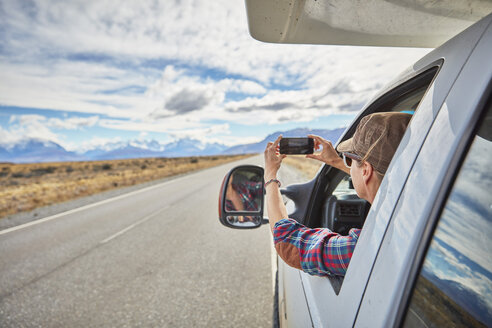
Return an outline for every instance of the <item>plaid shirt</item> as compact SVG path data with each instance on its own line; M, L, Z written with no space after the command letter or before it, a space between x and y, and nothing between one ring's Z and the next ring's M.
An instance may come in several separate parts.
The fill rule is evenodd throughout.
M361 230L355 228L350 230L348 236L343 236L326 228L308 228L292 219L287 218L279 221L275 224L273 233L275 246L279 254L286 263L302 270L309 274L318 276L339 275L343 276L346 272Z
M230 199L226 199L225 204L225 209L230 212L235 211L259 211L259 204L257 203L262 196L263 191L261 182L251 182L247 181L239 184L232 184L233 189L237 192L241 200L243 207L242 209L237 209L234 205Z

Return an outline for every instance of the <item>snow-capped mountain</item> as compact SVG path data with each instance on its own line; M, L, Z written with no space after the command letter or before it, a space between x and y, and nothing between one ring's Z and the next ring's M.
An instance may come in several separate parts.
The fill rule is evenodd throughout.
M26 139L14 145L8 146L0 146L0 161L5 162L15 162L20 163L37 162L72 161L80 160L80 156L73 152L69 152L59 145L53 142L39 139Z
M332 130L313 130L305 128L276 132L268 136L263 140L257 143L247 144L230 147L217 143L204 143L198 140L187 138L180 139L166 144L160 143L155 140L137 140L109 143L101 147L92 149L82 153L77 153L66 150L61 146L53 142L36 139L28 139L13 145L0 145L0 162L7 162L23 163L34 162L101 160L124 159L150 157L175 157L198 156L229 154L262 153L267 143L274 140L281 134L285 137L303 137L309 134L319 135L335 143L343 132L344 128Z
M228 147L222 144L216 143L212 143L206 144L194 139L188 138L183 138L171 143L165 145L164 153L166 157L173 157L192 156L190 155L197 156L213 155L220 154L228 148Z
M330 141L334 144L337 142L341 135L345 130L345 128L341 128L332 130L320 129L315 129L299 128L294 130L284 131L279 131L271 134L261 141L257 143L248 144L235 146L228 149L223 154L231 154L254 153L259 153L264 151L268 142L273 141L280 135L284 137L305 137L310 134L317 135L322 137Z
M116 143L109 145L105 145L104 148L93 149L84 153L83 156L89 159L94 160L124 159L131 158L154 157L175 157L198 156L213 155L221 153L229 147L216 143L204 143L198 140L188 138L184 138L166 144L162 144L154 140L146 141L132 141L124 143Z
M121 141L108 143L102 146L91 149L81 154L84 157L88 160L99 160L122 159L134 158L151 157L156 157L161 156L160 154L164 149L164 145L155 140L133 140L129 141Z

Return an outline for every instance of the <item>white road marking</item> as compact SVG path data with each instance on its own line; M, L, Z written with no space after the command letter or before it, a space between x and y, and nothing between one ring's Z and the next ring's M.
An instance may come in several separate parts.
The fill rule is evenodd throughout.
M94 207L101 205L130 196L158 188L164 185L182 180L191 176L193 176L193 174L182 177L168 181L131 192L124 194L111 198L105 200L90 204L61 213L41 219L30 222L7 229L0 231L0 235L6 234L15 231L19 230L35 225L53 220L67 215L75 213Z
M169 208L171 206L167 206L165 207L160 209L154 212L140 220L132 224L126 228L101 241L100 244L104 244L121 235L128 231L145 222L156 215L165 210Z

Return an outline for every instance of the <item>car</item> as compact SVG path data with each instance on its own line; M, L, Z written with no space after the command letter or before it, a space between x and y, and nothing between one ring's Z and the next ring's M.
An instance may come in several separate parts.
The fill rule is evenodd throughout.
M372 206L357 196L347 174L328 165L322 166L313 180L281 189L281 193L289 199L290 217L309 227L324 227L344 235L351 227L363 227L345 276L317 277L291 267L278 257L275 289L274 326L289 327L444 327L492 327L492 321L492 120L492 15L488 14L422 58L382 90L364 106L340 138L339 143L351 137L363 116L376 112L411 111L412 118L385 176ZM264 215L264 192L263 169L258 166L237 166L225 176L219 196L219 219L224 226L240 229L256 228L268 222ZM250 28L256 36L270 42L302 42L303 35L311 42L334 44L338 42L309 36L309 29L300 27L297 34L264 33L251 27L252 22L262 20L250 16L253 11L251 3L262 5L252 0L247 3ZM233 189L254 205L230 207L230 190L237 177L247 185L247 195L238 188ZM376 45L392 41L367 38L361 42ZM291 8L306 3L314 1L289 1ZM292 23L294 10L284 16ZM258 8L256 15L264 11L279 9ZM399 39L397 45L408 45L405 40ZM433 44L431 38L424 38L427 45ZM279 5L283 1L265 1ZM411 36L409 42L419 43ZM286 25L286 32L293 27Z

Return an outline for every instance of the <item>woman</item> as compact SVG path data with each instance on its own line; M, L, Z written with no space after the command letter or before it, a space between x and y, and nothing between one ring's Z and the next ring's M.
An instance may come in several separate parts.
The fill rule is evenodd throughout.
M340 235L326 228L310 229L289 218L279 190L280 182L277 178L277 173L285 156L278 153L278 146L282 135L274 142L269 142L264 153L265 159L265 172L264 176L269 220L274 238L275 247L279 255L287 264L311 274L320 276L333 275L345 275L361 230L352 228L347 236ZM355 190L360 198L366 199L369 203L373 202L385 173L412 116L405 113L387 112L385 113L375 113L364 117L358 125L353 137L339 144L336 151L330 142L318 136L309 136L314 139L315 149L322 148L321 152L305 156L318 160L350 174ZM338 155L337 151L342 154L342 158Z

